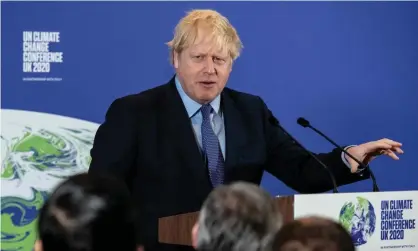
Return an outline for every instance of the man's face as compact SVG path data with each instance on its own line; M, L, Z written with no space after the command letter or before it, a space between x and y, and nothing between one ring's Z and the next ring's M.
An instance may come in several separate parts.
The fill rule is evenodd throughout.
M202 104L211 102L217 95L221 93L227 82L232 68L232 60L227 50L226 49L222 50L215 44L209 32L202 29L198 31L198 35L194 44L185 49L180 53L175 52L173 60L177 75L181 83L184 90L188 96L197 102Z

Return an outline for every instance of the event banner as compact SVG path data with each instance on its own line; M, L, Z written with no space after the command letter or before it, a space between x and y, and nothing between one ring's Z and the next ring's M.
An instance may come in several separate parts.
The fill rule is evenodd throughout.
M299 195L295 196L294 209L294 217L296 218L315 215L329 218L340 222L351 234L353 242L359 251L374 251L383 249L394 250L414 251L418 250L418 191L402 191L398 192L382 192L360 193L329 194L307 195Z

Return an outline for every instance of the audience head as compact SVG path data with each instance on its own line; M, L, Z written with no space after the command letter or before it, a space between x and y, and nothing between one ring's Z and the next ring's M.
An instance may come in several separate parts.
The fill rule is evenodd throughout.
M135 238L134 216L132 208L130 204L130 197L127 188L120 182L111 177L97 174L78 174L61 183L53 192L41 210L38 220L38 226L39 240L35 246L35 251L99 251L108 250L133 251L138 249Z
M190 98L201 104L211 102L224 88L229 78L233 63L239 56L243 46L239 37L236 31L227 18L215 11L206 9L207 10L195 10L191 11L179 21L175 29L173 39L167 43L170 49L170 57L178 78L184 90Z
M272 249L275 251L354 251L355 249L349 234L339 223L329 219L317 217L308 217L304 218L301 218L283 226L278 233Z
M200 212L199 218L192 232L193 246L199 251L263 251L269 248L276 233L281 226L281 216L270 195L259 187L252 184L241 182L229 185L219 186L212 191L204 203Z

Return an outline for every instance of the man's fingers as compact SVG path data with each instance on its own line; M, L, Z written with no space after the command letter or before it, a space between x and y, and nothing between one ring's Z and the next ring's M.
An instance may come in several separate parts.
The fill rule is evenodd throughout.
M374 141L376 142L371 142L368 146L368 148L369 152L373 152L378 150L379 149L391 149L393 146L383 141Z
M384 154L391 153L390 156L393 157L393 155L399 154L403 154L404 153L402 149L400 147L391 145L386 141L380 140L382 141L378 141L372 142L367 146L367 151L368 153L376 155L380 155ZM399 159L397 156L396 159Z
M398 147L402 146L402 143L398 142L395 141L390 139L385 138L378 141L385 142L387 144L388 144L394 147Z
M405 152L399 147L394 147L390 150L394 151L399 154L403 154Z
M384 150L384 154L390 157L395 160L399 160L399 158L393 151L389 150Z
M356 163L352 163L351 166L351 173L356 173L358 170L358 166L360 166Z

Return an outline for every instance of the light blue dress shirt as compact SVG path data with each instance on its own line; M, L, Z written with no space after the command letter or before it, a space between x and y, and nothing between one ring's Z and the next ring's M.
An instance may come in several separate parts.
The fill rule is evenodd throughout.
M193 100L186 94L181 85L179 81L176 76L175 80L176 86L187 112L192 124L196 138L196 139L202 151L202 137L201 133L202 115L200 109L202 105ZM210 103L214 111L210 116L211 120L212 127L214 131L218 138L220 145L222 153L225 160L225 133L224 120L220 106L221 98L219 94L214 100ZM343 162L345 163L347 167L351 168L343 152L341 156ZM346 147L345 150L353 146ZM360 168L357 172L361 172Z
M202 151L202 143L201 126L203 118L200 109L202 105L193 100L186 94L177 78L175 78L176 87L180 95L192 124L197 141ZM212 127L214 131L215 135L217 135L222 153L225 160L225 130L223 116L220 110L220 104L221 98L219 94L214 100L210 103L214 111L212 113L210 117Z

